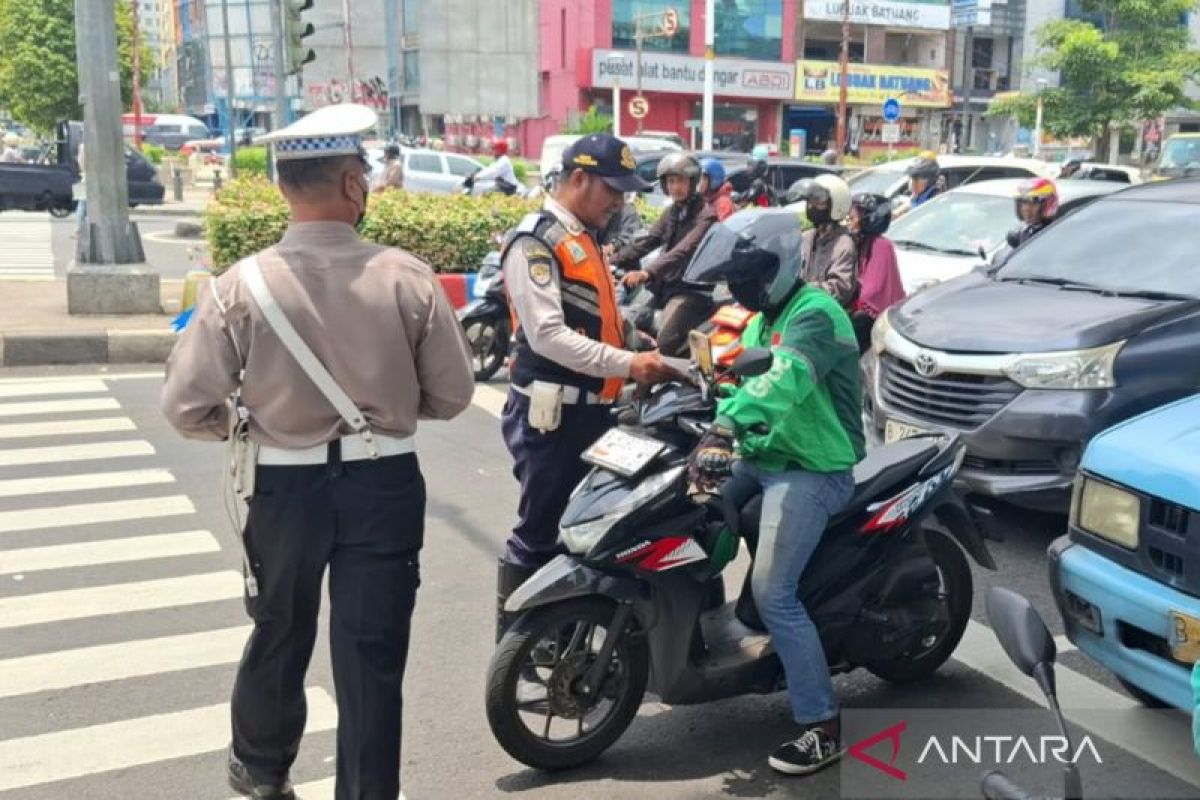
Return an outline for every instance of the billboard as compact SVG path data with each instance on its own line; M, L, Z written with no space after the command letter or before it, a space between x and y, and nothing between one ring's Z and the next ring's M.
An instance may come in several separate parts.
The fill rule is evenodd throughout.
M953 103L947 71L922 68L851 64L849 68L847 87L848 103L878 105L890 98L897 98L902 106L928 108L948 108ZM819 103L837 103L840 95L840 69L836 62L814 61L799 61L797 65L795 100Z
M770 99L792 99L794 92L795 69L791 63L717 58L714 62L714 93L721 96ZM699 57L643 51L641 69L641 87L646 91L702 95L704 86L706 61ZM635 52L597 49L592 51L592 67L591 86L608 89L618 82L622 89L633 89L637 84Z
M889 27L946 30L950 27L951 9L945 0L805 0L805 18L811 20L842 21L846 1L850 3L851 22L855 24L885 25Z

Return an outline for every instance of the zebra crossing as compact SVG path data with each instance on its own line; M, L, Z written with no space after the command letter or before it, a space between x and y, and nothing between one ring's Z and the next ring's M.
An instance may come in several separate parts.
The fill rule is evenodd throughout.
M202 758L195 788L177 785L164 796L221 798L231 793L223 787L223 752L229 741L228 690L250 627L241 608L242 583L235 556L221 557L223 539L232 534L203 519L176 474L130 416L124 416L110 379L68 377L0 380L0 797L17 799L74 796L103 799L148 796L141 780L154 769L173 781L178 765ZM334 731L337 708L329 690L309 685L307 733ZM333 797L332 776L296 786L304 800ZM66 725L30 709L53 708L60 697L69 697ZM152 696L160 707L141 702L131 712L120 699ZM209 687L195 693L178 690L194 683ZM333 762L327 757L324 774L333 775Z
M55 268L52 247L52 219L46 212L6 212L0 215L0 281L50 281L55 279Z

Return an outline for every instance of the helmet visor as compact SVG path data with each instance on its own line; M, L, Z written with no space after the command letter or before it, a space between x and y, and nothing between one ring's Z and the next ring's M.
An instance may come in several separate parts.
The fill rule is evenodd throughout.
M735 214L722 223L713 225L702 240L685 273L685 280L696 283L743 282L764 279L764 270L773 270L778 266L798 267L802 233L799 219L793 212L783 209L748 209Z

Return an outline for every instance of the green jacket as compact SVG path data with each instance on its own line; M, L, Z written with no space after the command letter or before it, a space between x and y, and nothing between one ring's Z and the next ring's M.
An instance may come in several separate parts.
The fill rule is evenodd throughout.
M825 473L848 470L865 456L858 347L850 319L834 298L815 286L804 285L775 319L768 323L762 314L756 315L742 335L745 348L769 347L775 358L767 374L745 380L735 393L718 403L717 424L734 431L741 455L769 472L797 469ZM767 434L753 434L750 429L761 422L770 429Z

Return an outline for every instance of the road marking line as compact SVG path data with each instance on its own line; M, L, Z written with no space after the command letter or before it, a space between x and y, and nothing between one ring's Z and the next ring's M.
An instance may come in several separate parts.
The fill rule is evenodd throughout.
M19 423L0 424L0 440L52 436L135 431L136 426L131 419L123 417L106 417L93 419L68 419L45 422Z
M0 575L14 574L106 564L112 564L215 552L220 552L220 546L209 531L189 531L179 533L161 534L10 550L0 550Z
M294 793L303 800L334 800L335 778L331 777L324 779L294 786ZM240 796L229 800L244 800ZM401 800L404 800L404 795L400 794Z
M0 742L0 763L6 766L0 773L0 791L26 787L181 758L224 749L228 745L230 710L229 703L210 706L4 741ZM336 706L328 693L317 687L305 691L308 707L306 733L330 730L336 728Z
M195 513L195 507L186 495L170 496L51 507L42 507L16 511L0 512L0 533L30 530L49 529L93 524L135 520Z
M507 398L507 393L498 390L490 386L481 384L476 386L472 400L472 404L497 418L501 416L503 408Z
M1136 701L1104 686L1069 668L1058 665L1056 669L1058 698L1067 719L1093 732L1128 752L1190 784L1200 785L1200 780L1192 747L1191 720L1181 713L1177 720L1168 714L1149 713ZM1035 681L1023 674L1009 659L989 627L971 619L953 658L1043 707L1047 704ZM1123 712L1120 725L1113 725L1114 712Z
M0 449L0 467L21 466L78 461L106 460L118 458L154 455L156 451L149 442L142 440L124 440L76 445L66 445L12 449Z
M111 488L122 488L157 484L172 483L176 480L171 473L164 469L139 470L82 474L61 476L0 480L0 497L16 497Z
M123 642L27 656L0 661L0 698L11 697L92 684L233 663L238 662L252 626L247 625L202 632Z
M94 378L85 378L73 380L64 380L53 383L38 383L30 382L11 384L4 386L0 386L0 398L18 397L34 395L103 393L109 390L102 380Z
M1061 634L1053 637L1056 645L1057 652L1062 653L1070 652L1077 649L1065 634Z
M0 598L0 629L150 610L169 608L239 598L242 594L242 576L233 570L213 573L41 593L30 595Z
M97 398L93 399L43 401L10 403L0 403L0 417L31 415L60 414L90 411L101 411L116 410L121 407L116 400L111 398Z
M71 375L55 375L51 376L23 377L0 378L0 385L7 385L17 383L55 383L79 380L79 376ZM98 378L106 382L124 380L137 379L164 378L164 371L159 371L103 374ZM102 373L105 367L93 368Z

